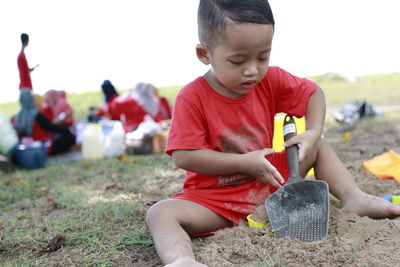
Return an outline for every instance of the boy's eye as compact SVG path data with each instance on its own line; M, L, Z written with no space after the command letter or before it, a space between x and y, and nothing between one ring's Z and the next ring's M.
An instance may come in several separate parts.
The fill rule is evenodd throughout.
M243 63L243 61L235 61L229 60L229 62L235 65L239 65Z
M267 57L263 58L259 58L259 61L265 61L269 59L270 58Z

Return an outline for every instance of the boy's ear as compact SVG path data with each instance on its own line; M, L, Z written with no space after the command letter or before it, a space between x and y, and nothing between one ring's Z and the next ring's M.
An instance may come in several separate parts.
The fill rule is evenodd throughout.
M203 64L207 65L211 63L211 62L208 49L205 45L199 44L197 44L196 47L196 54L198 58Z

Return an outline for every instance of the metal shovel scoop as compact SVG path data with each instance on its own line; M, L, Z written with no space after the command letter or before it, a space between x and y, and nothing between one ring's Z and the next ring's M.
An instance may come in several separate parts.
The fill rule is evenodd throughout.
M328 198L329 194L328 185L325 181L305 180L299 175L298 148L297 144L287 148L286 151L290 173L288 182L282 187L267 198L265 202L266 210L274 233L276 237L289 237L297 239L303 242L309 242L318 241L326 239L328 231L329 213L329 202ZM284 120L284 140L286 141L296 135L296 126L293 117L287 115Z

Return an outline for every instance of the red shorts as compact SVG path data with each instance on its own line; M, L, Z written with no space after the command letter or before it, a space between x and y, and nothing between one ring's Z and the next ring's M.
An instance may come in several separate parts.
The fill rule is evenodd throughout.
M227 186L215 188L199 189L194 189L186 190L173 196L173 198L179 199L183 199L195 202L206 207L236 224L239 224L246 219L246 215L253 213L256 207L263 204L268 196L276 190L276 188L268 184L266 184L256 179L255 179L243 184L232 186ZM268 157L268 159L277 169L285 180L287 181L289 174L287 160L285 150L275 153Z

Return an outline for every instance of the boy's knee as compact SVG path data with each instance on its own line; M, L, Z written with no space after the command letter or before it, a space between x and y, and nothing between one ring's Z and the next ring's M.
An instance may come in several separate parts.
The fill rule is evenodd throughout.
M146 221L148 222L152 220L155 217L159 216L162 211L161 207L160 206L160 202L158 202L154 204L148 209L146 216Z
M321 153L323 153L324 148L327 144L323 137L321 137L313 148L309 151L308 151L307 155L300 164L300 175L304 177L305 177L312 168L315 167L317 160Z
M314 163L319 155L319 154L324 153L324 151L326 148L326 146L330 146L329 145L325 139L321 136L312 150L311 149L310 157Z
M329 150L332 149L330 145L324 137L321 137L317 143L316 150L317 154L325 153L325 152L328 148Z
M146 216L146 220L148 224L156 220L161 219L166 219L169 217L173 216L173 213L171 209L170 200L163 200L158 202L151 206L147 212Z
M310 151L305 164L306 166L306 174L312 167L316 167L315 165L320 158L323 158L333 150L329 143L327 142L325 138L321 137L312 151Z

